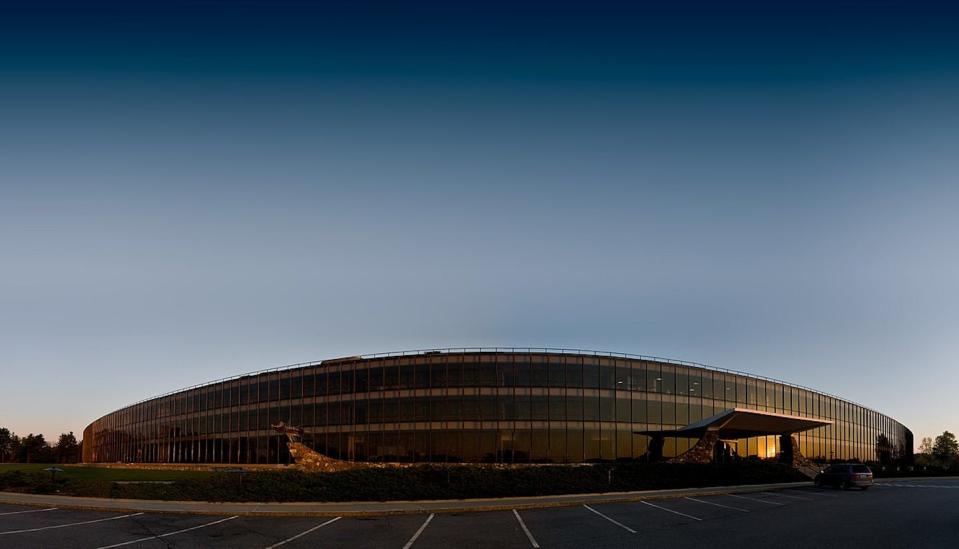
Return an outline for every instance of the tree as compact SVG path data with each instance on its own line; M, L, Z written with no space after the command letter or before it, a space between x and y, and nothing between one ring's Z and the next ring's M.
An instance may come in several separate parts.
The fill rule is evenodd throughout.
M54 450L57 462L62 463L74 463L78 461L79 455L79 445L72 431L68 433L61 434Z
M14 436L6 427L0 427L0 463L4 463L13 457L13 452L14 448L13 441Z
M931 437L923 437L913 458L915 465L925 468L933 464L932 452L933 440Z
M20 463L36 463L53 462L53 457L52 452L43 435L39 434L35 435L31 433L25 437L21 438L17 456Z
M959 456L959 444L954 434L945 430L942 434L936 437L932 450L932 454L935 461L945 467L951 467Z

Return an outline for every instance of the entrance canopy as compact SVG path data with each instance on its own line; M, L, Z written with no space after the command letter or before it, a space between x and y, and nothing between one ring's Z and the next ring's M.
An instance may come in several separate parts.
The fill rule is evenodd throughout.
M701 438L707 431L716 432L720 439L735 439L759 436L791 434L832 424L832 421L742 408L732 408L710 417L690 424L679 429L639 431L636 433L660 437L664 436L690 438Z

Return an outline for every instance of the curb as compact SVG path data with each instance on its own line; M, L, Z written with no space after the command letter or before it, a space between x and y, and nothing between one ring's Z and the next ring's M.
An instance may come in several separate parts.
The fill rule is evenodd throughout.
M788 488L812 486L810 481L799 482L643 491L479 499L370 502L214 502L120 499L28 494L0 491L0 503L66 509L127 512L141 512L210 515L268 516L274 517L315 516L365 517L409 514L501 511L563 507L586 504L624 503L645 500L755 492Z
M875 477L873 482L878 483L905 481L932 480L955 480L959 479L959 476L951 475L953 476L922 476L900 477Z

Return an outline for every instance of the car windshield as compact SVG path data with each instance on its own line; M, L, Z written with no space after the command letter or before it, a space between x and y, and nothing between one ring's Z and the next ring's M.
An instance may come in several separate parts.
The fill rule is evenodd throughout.
M857 473L868 473L872 472L869 469L866 465L854 465L852 468L852 472Z

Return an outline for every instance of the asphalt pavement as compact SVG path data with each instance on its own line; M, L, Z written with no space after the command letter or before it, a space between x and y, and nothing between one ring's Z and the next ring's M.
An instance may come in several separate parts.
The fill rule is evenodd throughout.
M431 513L359 517L293 517L221 516L134 512L85 511L0 504L0 547L7 548L202 548L350 547L403 549L493 547L497 549L551 547L600 549L618 547L684 547L737 548L757 546L778 547L959 547L959 479L883 481L866 492L799 486L748 493L719 493L619 503L590 503L564 507L460 513Z

